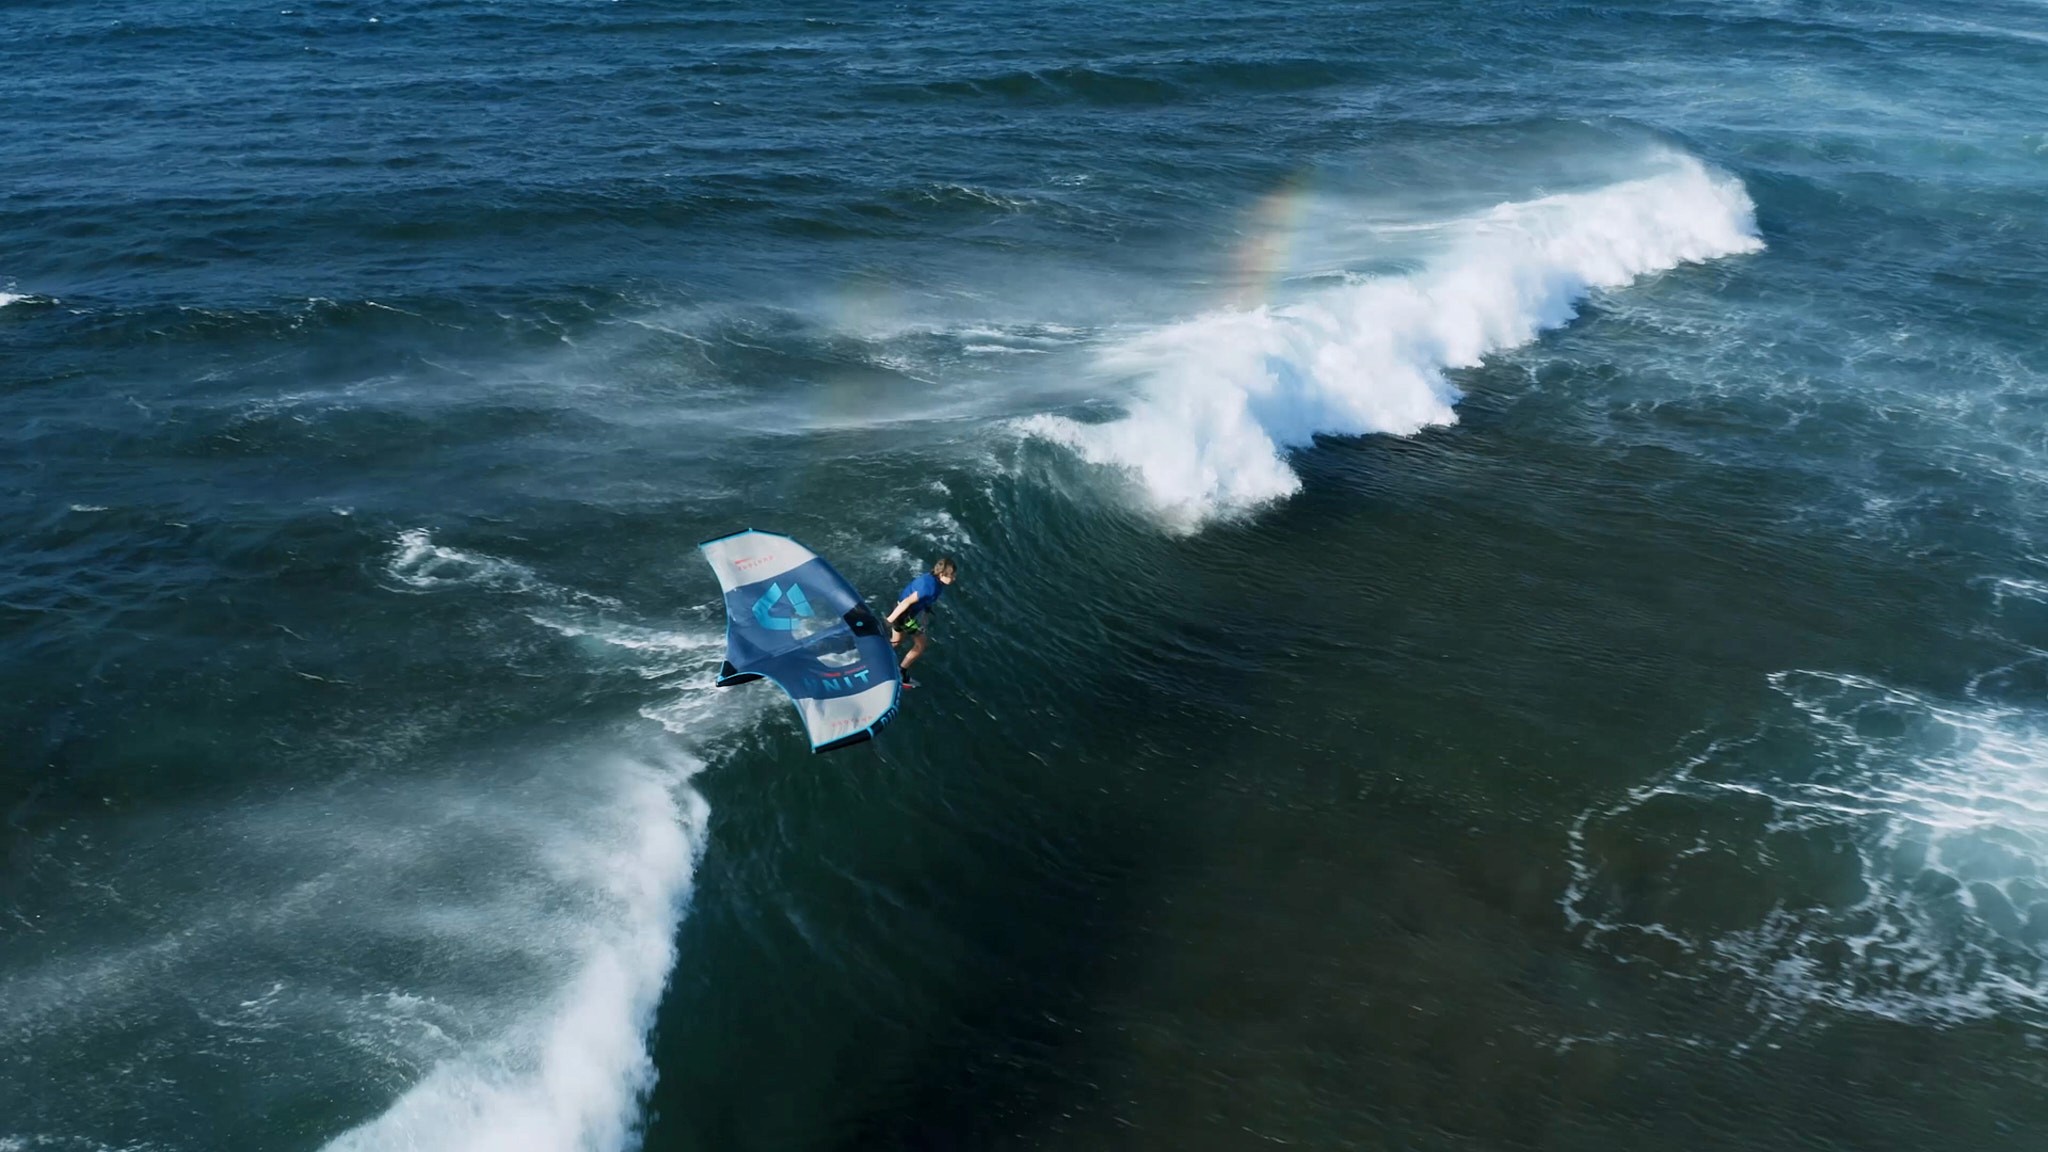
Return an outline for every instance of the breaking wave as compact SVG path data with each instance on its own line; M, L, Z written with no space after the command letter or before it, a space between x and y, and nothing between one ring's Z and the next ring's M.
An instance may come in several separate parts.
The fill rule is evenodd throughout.
M1655 174L1589 191L1508 203L1431 229L1448 239L1441 252L1412 273L1355 279L1291 303L1205 314L1134 339L1108 353L1105 368L1139 380L1139 395L1121 418L1100 425L1041 415L1022 422L1026 433L1067 445L1089 461L1127 469L1142 485L1149 502L1171 523L1187 529L1293 494L1301 484L1283 456L1320 435L1404 434L1452 422L1459 391L1445 375L1569 322L1586 294L1684 264L1760 250L1753 204L1739 181L1675 152L1659 157Z

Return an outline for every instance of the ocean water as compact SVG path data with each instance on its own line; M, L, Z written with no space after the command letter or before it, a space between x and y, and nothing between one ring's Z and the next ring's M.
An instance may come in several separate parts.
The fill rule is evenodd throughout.
M17 0L0 22L0 1041L0 1150L1464 1149L2040 1148L2048 1103L2048 11L2032 0L1559 4L902 3ZM694 543L747 524L799 536L880 601L941 551L961 561L916 692L877 743L816 759L772 688L714 689L723 609Z

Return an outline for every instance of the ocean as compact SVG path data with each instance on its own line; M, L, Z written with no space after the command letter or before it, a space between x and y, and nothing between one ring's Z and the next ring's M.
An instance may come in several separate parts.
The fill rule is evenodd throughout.
M14 0L0 25L0 1150L1245 1149L2039 1149L2048 1109L2048 13L2035 0L1634 0L1605 4L1171 0L1158 5L570 0ZM716 688L724 607L696 543L749 525L804 540L880 605L941 553L959 560L914 691L877 742L819 757L772 686Z

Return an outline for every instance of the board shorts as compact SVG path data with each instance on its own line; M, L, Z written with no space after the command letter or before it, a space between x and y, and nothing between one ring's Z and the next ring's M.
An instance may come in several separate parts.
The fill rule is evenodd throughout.
M919 613L902 618L896 625L897 630L906 635L917 635L923 631Z

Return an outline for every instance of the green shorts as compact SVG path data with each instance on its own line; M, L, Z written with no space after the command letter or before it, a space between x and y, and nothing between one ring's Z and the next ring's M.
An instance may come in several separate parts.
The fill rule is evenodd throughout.
M897 630L907 635L915 635L923 631L918 615L911 615L898 622L896 626Z

